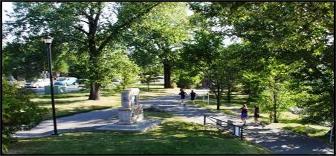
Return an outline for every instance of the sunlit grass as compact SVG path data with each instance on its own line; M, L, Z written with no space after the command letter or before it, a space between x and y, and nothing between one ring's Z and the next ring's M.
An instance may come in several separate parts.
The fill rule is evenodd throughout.
M168 96L175 95L177 96L179 92L179 89L178 88L164 89L162 85L162 88L156 88L152 89L149 91L145 90L147 89L141 90L140 95L140 99L143 100L152 99L156 98L160 96Z
M268 153L269 151L259 146L239 139L226 134L219 133L217 129L211 128L205 128L203 125L191 123L187 123L175 118L171 114L162 112L145 112L145 116L149 118L154 118L164 120L161 124L152 130L142 133L99 132L88 132L64 133L56 137L51 137L19 140L17 143L11 144L9 153L23 154L251 154Z
M121 98L120 94L112 94L109 96L102 96L101 95L100 100L88 100L88 98L89 92L77 92L73 93L57 94L56 93L55 98L56 116L60 117L74 114L79 113L102 109L111 108L115 108L120 107L121 103ZM50 95L38 95L31 99L29 99L41 107L47 108L48 112L43 118L44 119L50 119L51 117L51 102Z
M210 99L208 104L207 97L203 98L204 97L200 96L199 97L198 96L194 102L195 104L196 105L200 107L206 108L214 112L218 112L217 109L217 104L215 99ZM222 112L229 115L239 116L239 109L241 108L241 104L234 103L234 99L231 104L224 103L224 102L221 104L219 112ZM192 102L190 101L188 101L188 104L192 104Z

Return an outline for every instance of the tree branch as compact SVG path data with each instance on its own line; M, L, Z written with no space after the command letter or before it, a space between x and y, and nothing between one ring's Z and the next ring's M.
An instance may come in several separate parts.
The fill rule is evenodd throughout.
M103 3L99 2L98 3L99 7L98 5L98 10L94 19L94 22L96 26L97 24L97 23L101 14L102 8L102 4Z
M86 34L87 35L89 35L89 33L82 29L82 28L77 26L73 26L74 28Z
M92 17L83 10L81 12L90 22L90 20L94 20Z
M89 22L84 20L79 20L85 23L89 24Z
M160 4L160 2L157 3L150 7L145 9L144 11L135 16L133 16L128 20L126 22L111 28L111 32L101 44L98 49L98 51L100 51L106 46L109 41L113 39L113 37L115 37L117 33L119 33L120 30L125 27L131 25L134 21L147 13L151 10L156 6Z
M77 41L85 45L86 44L88 44L86 42L77 38L73 37L69 35L67 35L64 37L71 38L69 39Z

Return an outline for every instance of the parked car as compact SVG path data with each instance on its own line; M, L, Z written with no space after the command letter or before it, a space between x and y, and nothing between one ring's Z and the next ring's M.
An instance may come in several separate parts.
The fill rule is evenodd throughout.
M74 77L61 77L57 78L54 84L55 85L62 86L77 85L78 83L77 81L78 79Z
M87 79L78 79L77 82L79 87L85 87L89 85L89 80Z
M9 85L13 85L18 81L11 75L9 76L7 76L6 79L8 81Z
M39 79L32 81L25 84L25 87L28 88L38 88L50 85L50 79Z
M153 82L164 83L164 76L158 76L156 77L155 77Z

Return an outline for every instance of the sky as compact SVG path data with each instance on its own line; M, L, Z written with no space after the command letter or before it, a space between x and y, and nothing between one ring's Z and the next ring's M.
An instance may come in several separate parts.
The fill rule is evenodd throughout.
M8 13L13 12L13 7L12 2L2 2L2 25L3 27L3 23L9 21L10 19L7 15ZM10 36L7 37L3 39L2 38L2 42L3 44L1 45L5 46L7 42L12 40L13 38ZM7 12L7 13L5 12L6 10Z
M2 23L4 23L4 22L9 20L9 17L5 14L8 14L4 11L7 10L8 12L12 12L13 11L13 7L12 2L2 2Z

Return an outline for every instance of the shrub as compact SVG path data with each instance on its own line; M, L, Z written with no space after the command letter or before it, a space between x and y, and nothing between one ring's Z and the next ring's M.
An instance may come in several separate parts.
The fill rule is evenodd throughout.
M7 151L8 144L11 140L10 135L21 128L24 125L28 126L32 126L36 124L42 120L42 115L47 112L46 109L40 108L35 104L29 100L33 93L29 90L17 88L15 85L10 85L9 82L2 78L3 99L2 112L2 138L3 136L2 145L2 152Z
M183 73L182 71L178 77L177 84L176 82L177 86L177 87L182 88L188 88L188 89L197 87L201 82L201 80L200 76L196 75L197 76L191 76L187 73Z

